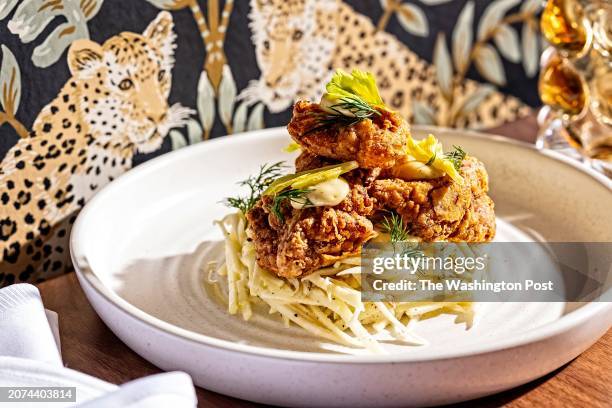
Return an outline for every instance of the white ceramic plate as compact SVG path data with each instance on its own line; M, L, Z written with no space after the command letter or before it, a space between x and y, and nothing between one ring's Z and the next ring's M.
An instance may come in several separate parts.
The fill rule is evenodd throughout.
M237 192L236 182L257 171L261 163L293 159L281 150L290 141L284 129L270 129L207 142L160 157L136 168L112 183L95 197L80 214L71 237L72 256L81 285L96 311L116 335L143 357L165 370L182 370L191 374L196 385L239 398L270 404L302 406L363 406L432 405L466 400L505 390L539 377L563 365L594 343L612 324L611 304L605 303L570 305L559 303L480 303L476 326L468 331L447 315L416 324L416 333L430 342L424 347L390 347L388 355L349 355L336 352L334 346L312 337L296 327L284 328L278 318L263 311L246 324L239 316L230 316L206 282L206 262L222 258L221 236L211 222L229 212L219 201ZM569 160L501 137L441 129L419 129L412 133L419 137L432 130L446 145L459 144L487 165L498 218L498 240L589 241L612 241L612 182Z

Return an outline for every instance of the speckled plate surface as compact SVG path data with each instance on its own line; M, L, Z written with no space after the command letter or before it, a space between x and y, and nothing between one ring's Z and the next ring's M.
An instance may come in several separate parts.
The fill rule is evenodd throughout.
M285 328L276 316L262 310L248 323L228 314L215 292L205 283L207 262L223 257L220 234L211 223L229 211L218 201L237 192L235 182L256 171L261 163L293 159L281 150L290 141L284 129L271 129L211 141L177 151L140 166L109 185L86 206L76 222L71 240L72 254L78 277L92 305L111 329L136 352L163 369L188 371L198 385L227 395L270 404L309 406L361 406L432 405L471 399L517 386L554 370L592 345L612 325L612 308L606 303L571 305L560 303L490 303L477 305L477 324L468 331L448 315L418 323L415 332L429 342L424 347L389 346L387 355L347 355L295 327ZM497 241L612 241L611 181L552 153L542 153L527 145L502 138L466 132L438 129L416 129L417 138L432 130L446 145L459 144L487 165L498 222Z

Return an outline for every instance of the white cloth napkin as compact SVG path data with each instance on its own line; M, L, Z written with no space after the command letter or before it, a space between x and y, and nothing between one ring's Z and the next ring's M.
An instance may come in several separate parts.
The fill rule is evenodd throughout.
M45 311L37 288L28 284L16 284L0 289L0 355L4 355L42 361L54 364L62 364L58 338L58 324L57 313L50 311Z
M197 399L191 378L186 373L178 372L166 373L150 376L127 383L120 387L64 367L62 363L57 314L44 309L38 288L28 284L16 284L0 289L0 387L76 387L77 407L96 408L116 407L147 408L159 407L188 408L196 407ZM52 406L75 406L73 401L69 403L53 403ZM19 401L13 405L22 408L30 405ZM30 406L41 406L39 402ZM8 405L0 403L3 407Z

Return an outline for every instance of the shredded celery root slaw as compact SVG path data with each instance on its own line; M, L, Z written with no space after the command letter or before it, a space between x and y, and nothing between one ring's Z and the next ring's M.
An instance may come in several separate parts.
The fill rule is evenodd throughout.
M253 314L252 303L262 301L268 305L271 313L279 313L287 326L293 323L318 337L353 348L364 348L373 353L384 353L381 342L391 341L411 345L424 345L426 341L411 333L411 326L414 322L446 313L457 315L456 322L465 322L468 327L472 324L474 313L472 302L362 302L360 294L360 257L349 257L301 278L281 278L257 265L255 246L248 240L246 220L241 212L228 215L216 223L225 235L225 262L215 272L227 279L228 293L228 310L231 315L240 313L247 322ZM209 279L210 284L216 284L215 279Z

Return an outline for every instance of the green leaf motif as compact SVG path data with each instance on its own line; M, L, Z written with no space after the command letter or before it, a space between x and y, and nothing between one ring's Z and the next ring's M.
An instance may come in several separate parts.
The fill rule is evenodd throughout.
M202 126L207 136L209 135L214 123L215 113L215 95L214 90L211 84L206 71L204 69L201 73L197 89L197 108Z
M497 28L507 11L521 2L518 0L498 0L491 3L484 12L480 20L478 31L478 40L484 40L491 32Z
M169 132L169 136L171 141L172 150L177 150L188 145L184 137L180 131L176 130L172 130Z
M21 73L17 62L13 54L7 46L3 45L1 46L2 56L2 62L0 66L0 86L1 104L5 110L11 109L11 112L6 112L15 115L19 106L21 95Z
M0 20L4 19L13 9L19 1L20 0L3 0L1 1L0 2Z
M230 68L227 64L223 66L222 76L219 88L219 101L218 105L220 118L223 124L228 128L231 126L232 115L237 93L237 88Z
M61 56L71 43L78 39L89 38L89 32L86 23L97 14L104 0L94 0L86 2L80 1L61 1L62 7L58 9L54 7L43 7L44 2L40 0L23 0L7 25L12 34L18 35L22 43L29 43L36 39L56 17L61 16L65 21L57 26L49 33L44 41L33 50L32 59L35 66L42 68L48 67L58 61Z
M491 82L501 86L505 85L506 80L501 59L496 50L491 45L485 44L478 47L475 51L475 65L480 74L486 79Z
M248 104L245 102L241 102L235 111L234 116L233 125L232 125L234 133L239 133L244 132L246 125L248 109Z
M200 125L197 120L193 119L189 119L187 122L187 133L190 146L191 145L201 142L203 138L203 131Z
M434 50L433 61L436 71L436 77L441 91L444 97L448 100L451 98L453 90L453 69L451 60L446 43L444 33L439 33L436 42Z
M543 1L539 0L524 0L521 6L521 11L525 13L534 13L538 12L541 9Z
M473 35L474 1L468 1L458 17L457 24L453 32L452 42L453 58L456 69L461 72L465 72L467 70L469 63L473 40Z
M398 21L405 30L410 33L418 36L425 37L429 35L429 27L427 19L423 11L418 7L412 4L402 4L397 13Z
M431 108L413 99L412 104L412 111L414 118L414 123L418 125L435 125L436 123L435 114Z
M476 91L466 97L459 106L455 115L457 117L464 117L468 115L474 111L487 97L495 91L495 87L491 85L485 85L480 85Z
M538 33L534 27L535 23L527 22L522 26L522 38L523 60L523 67L528 77L534 77L537 72L539 56L538 37Z
M499 51L505 58L514 63L517 63L521 61L521 54L518 35L514 29L507 24L499 26L494 37L494 41Z
M263 116L264 110L264 106L262 103L258 103L253 109L249 117L247 125L247 131L258 130L264 128L264 121Z

